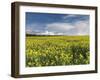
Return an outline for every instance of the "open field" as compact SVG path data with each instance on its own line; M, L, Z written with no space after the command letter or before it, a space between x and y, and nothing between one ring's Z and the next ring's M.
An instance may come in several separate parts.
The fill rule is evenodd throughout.
M48 66L53 66L74 65L89 64L90 59L89 44L89 36L27 36L26 39L26 67L33 67Z

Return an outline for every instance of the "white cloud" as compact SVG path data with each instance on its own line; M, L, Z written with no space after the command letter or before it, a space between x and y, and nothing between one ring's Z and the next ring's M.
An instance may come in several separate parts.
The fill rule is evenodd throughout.
M64 33L69 30L74 28L74 26L70 24L66 23L50 23L52 24L47 24L46 30L47 29L49 31L61 33L63 32Z
M77 15L71 14L69 15L67 15L62 18L65 19L70 18L77 17Z
M79 21L75 23L76 28L78 32L76 33L79 35L88 35L89 33L89 22L87 21Z
M54 32L66 35L88 35L89 33L89 22L87 21L78 21L73 24L65 23L55 23L47 24L46 30L51 31L49 32Z
M30 24L26 26L26 33L30 34L34 34L40 32L39 26L40 27L42 25L34 23L32 24Z
M32 29L30 27L26 27L26 33L28 34L32 33Z
M39 34L42 35L63 35L63 33L59 33L51 32L46 30L45 32Z
M40 34L42 35L55 35L55 33L53 32L46 31L42 33Z

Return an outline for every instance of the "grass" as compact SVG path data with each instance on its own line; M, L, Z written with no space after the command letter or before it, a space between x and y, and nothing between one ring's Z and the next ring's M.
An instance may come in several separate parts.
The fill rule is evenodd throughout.
M27 36L26 39L26 67L33 67L48 66L53 66L74 65L89 64L90 58L89 43L89 36Z

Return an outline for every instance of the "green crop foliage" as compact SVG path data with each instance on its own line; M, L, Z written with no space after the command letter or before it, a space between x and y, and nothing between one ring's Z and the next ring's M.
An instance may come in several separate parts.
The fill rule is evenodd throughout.
M26 39L26 67L33 67L50 66L55 66L72 65L76 65L89 64L90 62L90 58L89 41L89 36L27 36Z

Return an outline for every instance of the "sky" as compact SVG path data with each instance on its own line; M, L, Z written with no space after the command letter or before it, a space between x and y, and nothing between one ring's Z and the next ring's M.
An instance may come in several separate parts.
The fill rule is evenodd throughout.
M89 17L91 16L87 15L71 14L60 14L44 13L38 13L30 12L26 12L26 24L25 22L26 28L26 33L29 34L33 34L48 35L89 35L89 26L90 28L89 21Z

